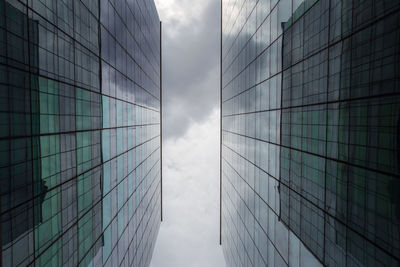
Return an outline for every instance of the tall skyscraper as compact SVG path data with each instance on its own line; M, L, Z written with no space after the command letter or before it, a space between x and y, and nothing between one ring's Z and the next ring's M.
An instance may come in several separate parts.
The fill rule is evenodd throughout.
M0 266L149 266L161 219L161 26L154 2L142 0L27 0L0 0L0 230Z
M400 258L400 2L373 0L262 0L256 1L234 0L222 0L221 87L222 124L221 161L221 223L222 245L228 266L294 266L299 267L322 266L399 266Z

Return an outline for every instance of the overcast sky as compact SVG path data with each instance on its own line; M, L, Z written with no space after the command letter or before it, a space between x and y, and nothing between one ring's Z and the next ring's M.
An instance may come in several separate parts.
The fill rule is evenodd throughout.
M163 26L163 97L164 113L163 122L165 126L163 134L165 138L175 138L183 136L193 122L203 122L209 117L213 109L219 107L219 25L219 0L203 0L199 1L187 0L155 0Z
M152 260L151 267L224 267L225 263L219 241L219 26L219 1L213 0L194 1L190 0L155 0L163 26L163 147L163 189L164 221L161 226Z

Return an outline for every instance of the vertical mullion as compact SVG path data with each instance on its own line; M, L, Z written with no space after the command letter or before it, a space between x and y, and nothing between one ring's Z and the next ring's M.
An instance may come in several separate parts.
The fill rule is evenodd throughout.
M162 126L163 128L162 117L163 113L162 100L162 23L160 20L160 114L159 112L160 120L160 167L161 171L160 176L160 181L161 187L160 185L161 197L160 195L161 203L161 221L163 221L163 182L162 167L163 169L162 158L163 155L162 150L162 145L163 133Z
M222 36L223 26L223 0L220 0L220 213L219 218L220 222L219 231L219 244L222 245L222 185L223 187L222 180L222 144L223 140L222 135L222 118L223 120L222 113L222 107L223 109L222 100L222 57L223 39L222 41L223 35Z
M350 205L349 197L350 189L349 191L350 179L350 166L346 166L347 181L345 182L347 183L346 190L346 217L345 221L346 233L346 242L345 240L346 246L345 250L346 252L346 257L345 261L347 266L348 261L349 247L348 237L349 231L351 229L348 228L349 224L349 203ZM353 55L353 50L352 52L353 46L353 34L352 29L353 31L354 9L354 5L352 2L351 13L351 30L350 28L351 34L347 38L349 39L350 45L350 56L349 82L348 97L351 95L350 89L351 91L351 85L352 71L353 59L352 61ZM350 104L347 104L348 110L347 109L348 115L347 113L348 117L347 125L348 123L347 134L348 132L347 141L347 161L349 161L350 153L350 136L351 132L350 128L351 126L350 122L351 118L350 112L351 113L350 107L351 108ZM343 38L343 34L341 37ZM349 100L346 101L350 101L350 98Z
M32 223L33 227L32 232L33 261L32 265L36 267L36 249L35 226L35 192L34 188L35 180L35 164L34 141L36 138L40 139L40 136L34 137L32 136L38 134L33 132L35 128L36 128L34 124L32 108L33 101L32 100L32 93L33 87L32 89L33 80L31 51L31 47L35 50L35 46L30 34L29 11L27 4L26 6L27 21L28 47L28 57L29 73L28 71L29 79L29 85L30 107L30 132L31 138L30 136L31 154L31 164L32 172L31 179L32 185L31 183L32 203ZM40 114L35 115L40 117ZM37 93L38 97L39 95L38 91ZM32 45L30 44L32 40ZM6 52L7 56L9 54ZM39 98L36 99L39 101ZM39 133L40 135L40 130ZM11 152L10 155L11 157ZM28 204L29 206L29 201ZM1 261L0 264L1 266Z
M329 0L328 7L328 29L327 52L327 69L326 94L325 125L325 155L324 162L325 160L324 175L324 226L323 255L323 259L322 263L326 265L326 239L327 225L329 217L327 210L327 195L326 197L327 191L327 166L328 158L327 160L328 154L328 137L329 131L328 133L329 123L328 125L329 118L328 113L329 115L329 91L330 69L330 39L331 17L331 0Z

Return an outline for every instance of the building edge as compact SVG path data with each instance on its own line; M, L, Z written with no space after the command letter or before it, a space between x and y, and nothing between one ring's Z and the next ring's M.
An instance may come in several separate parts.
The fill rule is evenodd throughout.
M220 219L219 240L219 244L222 245L222 16L223 0L220 0L220 216L219 221Z
M163 119L162 118L163 112L162 93L163 95L162 88L162 23L160 20L160 157L161 173L160 178L161 176L160 183L161 197L160 195L161 203L161 207L160 211L161 219L161 223L163 220L163 162L162 158L163 154L162 152L163 132L163 122L162 124Z

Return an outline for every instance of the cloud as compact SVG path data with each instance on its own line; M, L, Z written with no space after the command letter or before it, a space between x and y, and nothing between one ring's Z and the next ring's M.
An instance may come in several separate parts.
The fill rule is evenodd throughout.
M219 245L219 111L215 109L204 122L192 124L184 136L178 139L171 138L164 143L164 170L163 174L164 180L164 222L162 223L152 261L150 267L224 267L225 263L221 247Z
M219 1L211 0L194 1L190 0L155 0L163 25L163 188L164 220L161 226L150 267L224 267L225 263L221 247L219 245L219 106L219 72L220 12Z
M209 116L213 109L219 106L219 51L220 29L220 14L219 1L211 0L194 1L188 0L158 0L157 6L163 25L163 109L164 139L177 138L185 133L192 123L202 121Z

